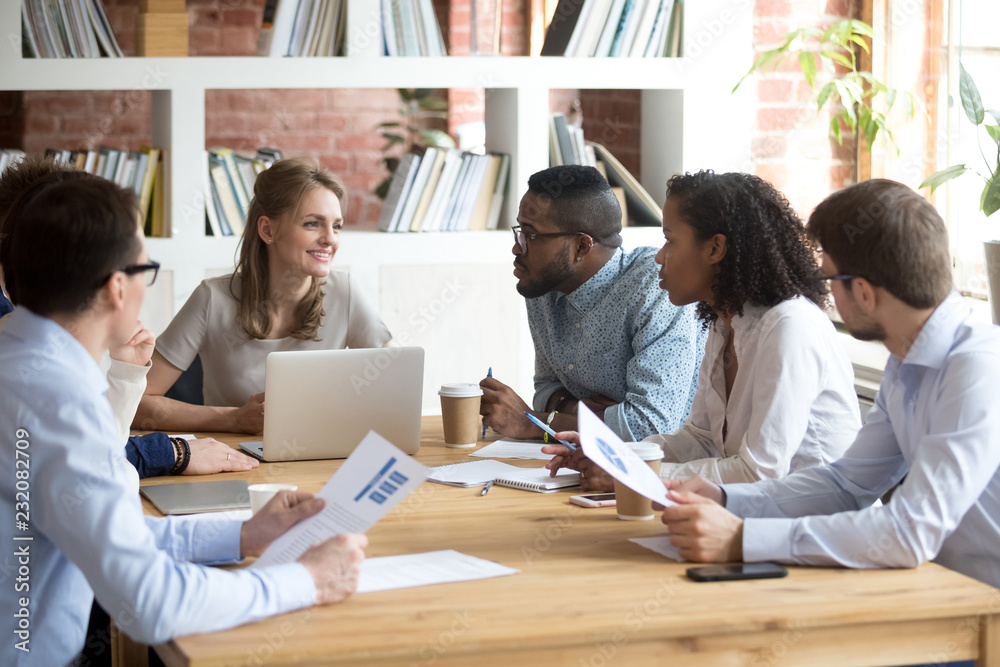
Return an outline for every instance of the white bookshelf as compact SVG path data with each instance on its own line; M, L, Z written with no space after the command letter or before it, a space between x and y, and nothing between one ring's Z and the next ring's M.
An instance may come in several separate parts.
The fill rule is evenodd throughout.
M160 302L176 311L205 274L230 269L238 239L205 237L202 159L205 146L205 92L217 89L383 88L478 88L486 90L486 150L511 154L508 192L501 224L511 225L529 174L547 167L549 94L550 89L641 89L642 185L661 204L666 180L674 173L704 168L749 171L752 110L745 87L734 97L729 91L751 64L752 3L712 0L685 3L684 44L691 57L665 59L500 57L388 58L380 56L378 0L350 0L346 58L230 58L21 59L19 2L0 1L0 90L151 90L153 144L165 150L165 216L170 222L171 238L149 239L149 255L163 263L168 292ZM509 232L394 234L346 232L336 262L357 273L374 302L384 305L398 286L387 281L403 279L398 267L466 265L511 266ZM510 344L517 350L515 387L527 398L531 395L532 352L522 306L511 281L497 288L496 297L519 309L513 320L491 324L478 374L491 364L489 348ZM452 378L439 377L432 369L437 356L453 350L460 332L440 331L435 340L441 349L428 351L428 383L426 388ZM658 230L627 230L626 242L630 247L659 242ZM607 118L604 125L613 133L617 119Z

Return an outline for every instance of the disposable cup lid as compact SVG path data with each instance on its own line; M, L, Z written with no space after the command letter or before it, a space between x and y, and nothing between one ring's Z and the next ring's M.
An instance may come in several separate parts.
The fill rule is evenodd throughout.
M649 461L662 459L664 455L663 451L659 446L654 443L639 442L637 443L627 443L629 447L634 453L645 461Z
M445 397L456 397L456 398L481 396L483 392L481 388L478 384L468 383L447 383L442 385L439 391L439 395Z

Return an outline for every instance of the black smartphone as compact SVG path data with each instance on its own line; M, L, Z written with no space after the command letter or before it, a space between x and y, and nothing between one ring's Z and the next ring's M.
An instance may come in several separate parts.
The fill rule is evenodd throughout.
M769 578L779 578L787 576L788 570L776 563L770 562L759 562L757 563L740 563L711 566L688 568L686 572L688 577L694 581L702 582L740 580Z

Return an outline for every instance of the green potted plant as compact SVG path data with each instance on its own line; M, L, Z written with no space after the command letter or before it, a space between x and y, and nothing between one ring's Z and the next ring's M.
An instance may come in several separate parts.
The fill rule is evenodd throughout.
M980 93L973 79L960 63L960 80L959 85L962 108L966 116L977 128L977 141L985 163L985 171L980 171L967 164L952 165L935 173L920 184L920 188L930 187L932 192L943 184L968 172L974 173L985 182L980 195L979 209L988 218L1000 209L1000 110L985 110ZM1000 324L1000 240L988 240L983 242L988 285L994 323ZM990 140L989 151L994 153L991 157L983 148L981 126Z
M381 135L386 139L386 144L380 149L384 155L382 161L389 175L375 188L375 195L384 200L399 161L399 157L389 154L397 145L402 145L404 154L417 145L445 148L455 148L455 143L451 136L442 130L425 128L422 124L430 120L448 120L448 99L433 95L435 89L397 89L403 106L398 111L403 120L383 122L378 126Z
M733 88L734 92L750 75L759 70L767 71L775 69L788 58L796 57L801 70L811 88L815 90L818 84L822 84L815 100L818 113L828 104L840 104L841 108L830 120L830 135L842 146L844 129L863 137L868 151L873 146L879 132L884 132L890 144L896 146L885 116L901 97L910 118L917 108L922 108L920 101L908 92L890 88L874 77L871 72L859 69L858 48L870 53L868 40L875 38L873 28L862 21L854 19L844 19L835 22L825 30L810 27L797 29L786 34L782 45L760 53L747 73Z

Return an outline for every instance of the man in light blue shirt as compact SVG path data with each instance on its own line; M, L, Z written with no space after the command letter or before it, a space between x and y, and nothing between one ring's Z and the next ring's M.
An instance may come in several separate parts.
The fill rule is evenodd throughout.
M690 412L707 335L697 318L694 306L674 306L658 283L657 248L642 247L626 252L621 249L621 207L606 181L595 168L570 165L546 169L531 176L519 209L513 252L518 292L525 297L529 324L535 348L535 366L533 410L506 385L490 377L481 382L484 392L481 410L484 424L511 438L541 438L543 433L523 416L527 410L557 431L576 430L576 405L581 401L598 414L623 439L636 442L651 434L672 432L681 426Z
M962 297L953 291L947 232L939 215L927 201L901 183L874 179L834 194L816 208L807 230L823 249L822 278L831 281L831 290L846 327L857 339L882 341L891 353L880 390L864 425L844 456L831 464L796 472L782 479L718 487L697 478L667 482L679 504L665 509L663 517L683 558L698 561L775 561L798 564L864 568L913 567L931 560L989 584L1000 587L1000 404L995 387L1000 371L1000 329L974 320ZM873 504L898 482L898 486L884 506Z
M26 192L17 211L16 231L3 242L12 244L6 284L18 306L0 337L0 421L7 430L0 438L0 508L4 517L0 539L7 547L1 561L5 591L0 609L6 640L0 648L0 665L65 665L81 651L94 596L131 638L144 643L159 643L179 635L214 631L304 607L342 600L355 590L366 539L362 536L341 536L312 547L296 562L259 570L223 571L194 563L232 561L256 555L298 521L319 511L324 503L308 494L284 492L248 522L192 518L144 518L139 498L130 485L130 471L105 392L108 386L97 362L111 344L120 344L134 329L146 286L159 266L148 260L140 230L135 229L135 196L102 179L59 180L55 175L42 178Z

